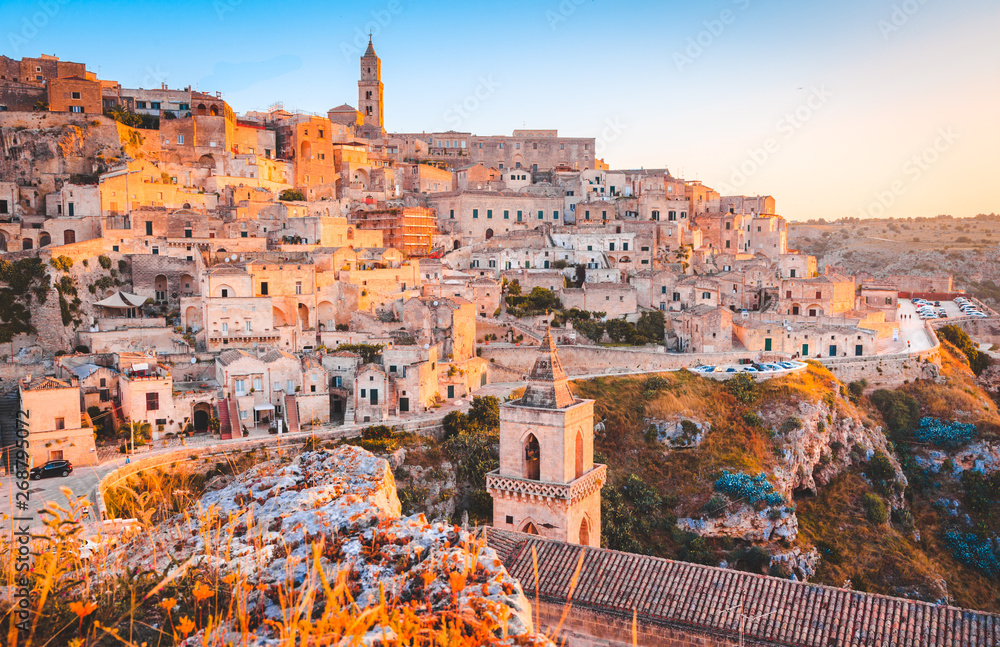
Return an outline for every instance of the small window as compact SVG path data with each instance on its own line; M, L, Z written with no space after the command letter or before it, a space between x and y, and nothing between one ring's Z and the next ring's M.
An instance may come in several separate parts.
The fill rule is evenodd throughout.
M65 417L56 417L55 420L55 430L61 430L65 429Z
M146 393L146 410L148 411L159 410L159 394L154 392L155 393Z

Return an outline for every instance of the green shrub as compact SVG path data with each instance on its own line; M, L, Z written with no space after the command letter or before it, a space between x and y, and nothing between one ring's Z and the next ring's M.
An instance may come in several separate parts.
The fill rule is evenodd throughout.
M749 404L755 401L758 395L759 389L757 384L749 374L745 373L740 373L725 382L727 389L740 403Z
M885 524L888 518L888 510L885 501L880 497L872 493L866 493L862 499L862 504L865 509L866 517L871 523L879 525Z
M868 384L866 379L851 382L848 386L849 398L852 402L857 403L863 395L864 391Z
M802 423L800 419L796 417L788 417L782 424L780 428L781 433L787 434L802 428Z
M913 396L901 391L880 389L871 394L870 399L881 414L891 436L897 443L907 440L920 421L919 404Z
M98 261L101 267L106 270L111 268L112 261L109 257L101 254L98 258Z

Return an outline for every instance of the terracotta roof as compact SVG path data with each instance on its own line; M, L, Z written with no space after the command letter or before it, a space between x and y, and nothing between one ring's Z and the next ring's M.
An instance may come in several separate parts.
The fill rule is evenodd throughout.
M217 361L224 366L227 366L237 361L246 357L250 357L253 358L253 356L243 350L235 349L228 349L220 353L217 358Z
M67 381L63 381L52 377L42 377L42 378L29 381L27 380L21 380L21 390L28 391L75 388L73 384Z
M278 349L273 349L264 354L260 359L266 363L271 363L283 359L290 359L294 361L298 361L295 356L285 351Z
M489 529L486 539L510 572L520 582L529 598L535 586L531 549L537 553L539 598L556 603L566 602L570 581L582 551L585 559L572 601L575 607L630 619L634 608L640 621L701 633L739 637L741 599L744 595L745 636L749 644L804 647L847 647L852 645L1000 646L1000 615L793 581L749 573L560 542L509 531Z

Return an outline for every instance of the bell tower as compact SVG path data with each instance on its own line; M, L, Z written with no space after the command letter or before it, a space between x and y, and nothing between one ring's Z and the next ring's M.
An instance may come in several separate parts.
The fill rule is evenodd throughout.
M384 127L384 109L383 96L384 88L381 78L381 62L374 50L370 34L369 44L366 51L360 60L359 101L359 112L363 115L364 121L363 129L369 138L383 136L385 132Z
M529 533L561 541L599 547L601 530L600 509L600 491L606 479L606 466L593 463L593 401L574 398L549 329L542 342L528 380L528 385L521 399L502 404L500 408L500 468L487 474L487 489L493 498L493 527Z

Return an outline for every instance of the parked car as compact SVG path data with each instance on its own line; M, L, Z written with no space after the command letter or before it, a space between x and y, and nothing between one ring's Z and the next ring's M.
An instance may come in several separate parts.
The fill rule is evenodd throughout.
M781 362L779 365L784 369L790 369L795 368L795 365L791 362Z
M702 366L698 366L693 369L694 371L701 372L712 372L716 369L715 368L714 366L708 366L704 365Z
M66 477L73 471L73 466L68 460L53 460L47 462L43 465L38 467L32 468L29 473L32 480L38 480L44 478L59 476Z

